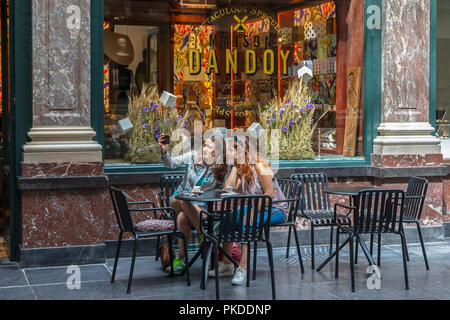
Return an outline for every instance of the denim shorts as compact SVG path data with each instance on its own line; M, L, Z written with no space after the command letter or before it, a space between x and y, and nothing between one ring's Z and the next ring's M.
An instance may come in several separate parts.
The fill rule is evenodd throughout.
M285 213L284 212L281 208L276 207L272 207L271 218L270 224L272 225L276 225L281 223L285 221L286 217ZM230 219L227 224L225 221L225 228L231 228L232 226L234 217L230 215ZM237 212L236 225L238 225L240 221L240 208L237 208ZM264 218L264 223L266 223L268 219L269 213L265 211ZM247 205L245 205L244 208L244 216L245 216L248 210L247 209ZM244 221L243 231L245 232L245 225L246 221ZM256 226L258 227L259 225L259 216L257 222Z
M196 205L200 206L203 210L207 211L208 209L208 205L202 202L192 202L193 205Z

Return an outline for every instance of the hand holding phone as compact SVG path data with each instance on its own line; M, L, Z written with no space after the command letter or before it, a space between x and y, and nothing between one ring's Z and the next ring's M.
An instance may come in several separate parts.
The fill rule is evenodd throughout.
M166 153L168 148L168 144L170 143L170 139L169 136L161 135L159 139L158 140L158 145L160 149L162 154L164 154Z

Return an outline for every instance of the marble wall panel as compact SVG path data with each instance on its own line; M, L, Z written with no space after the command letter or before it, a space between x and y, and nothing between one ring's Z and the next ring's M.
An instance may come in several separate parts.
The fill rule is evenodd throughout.
M106 228L110 229L113 224L114 218L110 209L110 196L106 189L102 191L93 191L88 189L78 190L58 190L26 191L22 192L22 248L29 248L50 247L65 246L99 244L104 243Z
M108 240L117 240L119 231L111 201L110 192L106 189L75 189L71 190L22 191L22 248L29 248L84 245L93 244L101 244ZM156 195L159 189L155 186L119 186L123 190L131 201L157 201ZM149 213L133 213L134 222L137 223L148 218ZM132 238L127 233L124 238ZM140 205L135 208L142 208L146 205Z
M104 162L71 162L69 163L22 163L22 178L33 178L56 177L64 177L87 176L104 176Z
M373 166L380 167L417 167L432 166L432 167L441 165L443 160L443 154L431 154L423 155L419 154L403 155L379 155L373 154L371 161Z
M382 48L382 122L429 122L429 72L430 50L430 0L396 0L394 1L383 1Z
M81 126L90 127L90 47L91 43L90 34L90 0L32 0L33 71L33 126ZM77 13L67 9L74 5L79 8L80 26L79 32L71 31L68 26L72 26Z
M448 176L444 179L443 184L443 218L444 222L450 222L450 176Z

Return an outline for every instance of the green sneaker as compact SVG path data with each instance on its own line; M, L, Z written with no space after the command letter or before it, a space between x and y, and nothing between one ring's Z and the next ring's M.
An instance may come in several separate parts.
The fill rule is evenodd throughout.
M176 257L173 262L173 265L174 275L180 275L184 273L186 269L186 265L184 261L180 257ZM169 265L167 268L166 266L165 272L170 273L171 271L171 269Z

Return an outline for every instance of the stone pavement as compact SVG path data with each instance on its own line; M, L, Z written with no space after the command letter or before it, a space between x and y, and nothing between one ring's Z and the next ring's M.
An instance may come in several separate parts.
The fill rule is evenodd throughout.
M285 259L285 248L274 249L274 256L277 299L296 300L323 299L342 300L441 299L450 300L450 238L444 241L426 244L430 266L430 270L426 271L419 244L409 244L410 260L408 267L410 286L410 291L404 290L404 282L401 249L401 245L385 245L382 249L382 277L380 290L367 289L367 262L360 249L359 262L355 269L356 293L351 293L348 250L344 249L340 256L339 279L334 278L334 261L329 264L319 273L310 269L310 247L302 247L305 269L305 274L301 275L295 248L291 248L291 258ZM155 261L153 257L137 257L131 294L125 294L131 258L120 258L115 284L110 282L113 260L109 260L104 264L80 266L81 274L81 289L68 289L66 282L70 275L67 271L67 267L20 269L14 264L0 266L0 299L38 300L69 299L74 300L97 299L103 300L118 299L165 299L169 300L188 299L200 300L215 299L214 279L209 280L206 292L199 288L200 281L201 261L197 261L191 269L192 287L187 287L184 277L169 278L160 268L160 263ZM271 299L270 275L266 250L259 249L258 256L257 279L251 282L250 287L235 287L230 284L230 278L221 279L221 291L222 299L239 300L262 300ZM319 265L328 254L327 246L317 246L316 261Z

